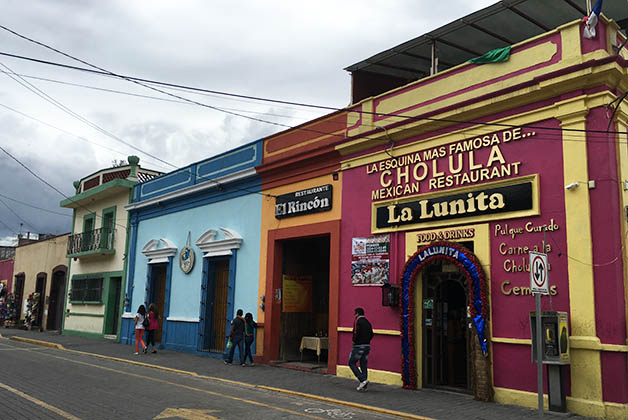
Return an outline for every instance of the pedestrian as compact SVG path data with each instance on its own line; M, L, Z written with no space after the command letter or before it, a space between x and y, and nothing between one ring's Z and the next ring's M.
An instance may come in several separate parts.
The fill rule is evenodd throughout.
M245 321L243 317L243 310L238 308L236 317L232 322L230 332L228 337L232 344L231 348L229 349L229 353L228 358L223 362L226 364L231 365L233 361L234 354L236 346L238 347L240 360L240 365L245 367L244 350L243 352L244 336L244 331Z
M248 356L250 361L250 366L254 366L254 361L251 350L251 346L255 338L255 333L257 325L253 318L252 313L247 313L244 318L245 320L245 340L244 344L245 348L245 352L244 361L246 362Z
M148 314L149 324L147 330L146 350L152 342L152 353L157 353L156 349L155 340L155 335L156 331L159 327L158 315L158 311L156 305L152 302L149 306Z
M135 355L139 355L139 344L141 342L144 353L146 353L147 346L145 344L143 340L144 331L145 329L144 322L146 315L145 305L140 305L134 319L135 325L135 333L136 337L135 348Z
M353 346L349 358L348 365L356 377L359 383L356 391L366 391L369 382L367 368L368 356L370 352L370 342L373 336L373 332L371 324L365 317L363 308L359 307L354 310L353 341ZM360 368L356 367L359 360Z

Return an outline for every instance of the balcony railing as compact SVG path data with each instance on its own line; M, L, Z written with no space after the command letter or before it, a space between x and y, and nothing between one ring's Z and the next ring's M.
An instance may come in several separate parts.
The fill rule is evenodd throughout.
M71 235L69 239L67 253L69 257L84 255L88 255L100 253L111 253L115 252L114 247L114 237L115 229L105 228L101 228L90 231Z

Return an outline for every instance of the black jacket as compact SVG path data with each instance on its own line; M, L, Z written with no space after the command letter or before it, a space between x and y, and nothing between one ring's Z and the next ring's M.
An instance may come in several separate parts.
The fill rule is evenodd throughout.
M353 345L359 345L370 344L370 342L373 337L373 332L372 327L370 323L364 316L359 316L354 324L353 337Z

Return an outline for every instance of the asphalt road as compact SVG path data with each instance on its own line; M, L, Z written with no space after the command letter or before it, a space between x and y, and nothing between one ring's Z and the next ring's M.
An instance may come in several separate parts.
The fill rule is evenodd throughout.
M192 420L215 419L327 419L391 419L396 417L251 387L235 382L204 377L198 377L82 355L0 338L0 420L62 419L77 420L116 419L187 419Z

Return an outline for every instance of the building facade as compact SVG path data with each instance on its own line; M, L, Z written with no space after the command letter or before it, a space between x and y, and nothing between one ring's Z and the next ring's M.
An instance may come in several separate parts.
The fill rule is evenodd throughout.
M258 289L260 241L259 217L264 199L255 167L261 162L261 142L254 142L140 184L135 188L133 201L125 208L129 211L131 223L130 255L126 293L128 297L123 317L123 331L120 342L132 344L135 336L133 318L140 305L156 304L160 322L155 341L162 348L193 352L218 357L224 353L230 323L239 308L255 314L258 303Z
M17 322L15 326L24 325L28 328L42 330L61 330L63 313L63 300L67 270L67 259L65 255L69 235L65 234L39 241L20 245L16 249L13 267L13 290L17 311Z
M369 362L372 379L411 388L437 387L475 393L476 398L536 407L536 365L531 362L530 312L536 310L531 290L530 251L548 254L550 293L542 298L542 310L567 312L570 362L564 369L568 411L595 417L620 418L628 417L628 351L626 313L626 212L628 197L624 184L628 169L626 104L616 99L628 89L626 51L616 52L625 39L614 22L603 20L594 39L583 38L581 22L576 21L512 46L508 61L483 65L466 63L360 102L349 108L346 142L336 148L342 155L342 210L339 297L345 308L363 307L376 330ZM352 310L339 311L338 355L348 354L351 346ZM384 286L398 294L399 303L384 307L380 270L387 269L390 286ZM338 375L352 377L349 368L338 367Z
M67 290L64 300L65 304L63 333L99 337L119 338L120 332L120 324L126 266L128 215L124 207L130 201L132 189L137 182L155 177L160 173L139 167L139 157L129 156L127 165L101 170L75 182L76 195L61 202L60 206L74 209L73 218L73 229L67 245L66 254L69 268Z

